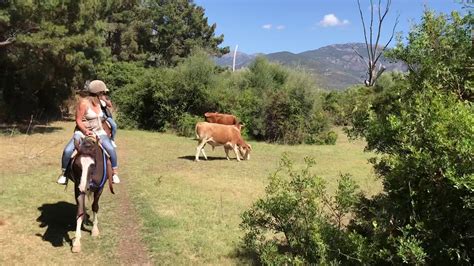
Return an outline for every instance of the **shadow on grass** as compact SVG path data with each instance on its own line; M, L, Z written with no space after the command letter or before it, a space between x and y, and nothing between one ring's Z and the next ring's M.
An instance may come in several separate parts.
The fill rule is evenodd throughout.
M219 160L228 160L224 157L220 157L208 156L208 161ZM177 157L180 159L189 160L194 161L195 157L196 156L187 155L189 156L185 156ZM202 161L207 161L201 156L198 158Z
M228 255L229 258L238 260L239 264L248 265L262 265L259 260L258 255L253 251L249 249L242 246L237 248Z
M42 212L36 221L40 223L38 227L47 228L43 235L37 234L39 236L45 241L50 242L54 247L58 247L63 246L65 242L69 243L72 247L72 241L68 234L69 231L75 231L76 225L76 221L75 219L77 207L73 204L66 202L63 201L52 204L44 204L37 209Z

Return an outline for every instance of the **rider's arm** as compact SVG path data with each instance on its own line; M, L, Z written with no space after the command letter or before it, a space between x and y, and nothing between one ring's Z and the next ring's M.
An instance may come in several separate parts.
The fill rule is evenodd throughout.
M81 100L78 104L76 108L76 124L78 128L79 128L83 134L87 136L93 134L93 132L87 129L84 124L82 119L85 115L88 105L86 101L85 100Z
M112 108L112 104L109 98L105 95L101 95L99 98L99 99L104 101L106 104L106 106L110 108L111 106Z

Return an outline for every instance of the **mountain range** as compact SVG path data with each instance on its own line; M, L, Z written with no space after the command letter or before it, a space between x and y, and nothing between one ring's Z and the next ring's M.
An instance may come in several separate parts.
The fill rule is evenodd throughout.
M355 49L360 55L367 56L367 51L364 43L347 43L345 44L335 44L322 47L318 49L302 52L297 54L285 51L267 54L255 54L251 55L241 52L237 52L236 59L236 67L237 69L249 66L257 56L263 56L274 62L293 68L297 67L310 73L315 79L320 87L330 90L342 90L352 85L358 84L362 84L366 76L367 67L365 62L356 54ZM400 62L391 62L382 56L379 61L386 67L386 72L391 71L406 71L405 65ZM215 60L218 65L232 67L233 51Z

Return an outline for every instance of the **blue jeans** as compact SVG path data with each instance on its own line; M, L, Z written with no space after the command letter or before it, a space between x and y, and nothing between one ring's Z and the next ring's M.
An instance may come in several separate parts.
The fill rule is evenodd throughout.
M115 139L116 134L117 130L117 125L115 121L114 121L112 117L109 117L105 120L110 124L111 128L111 140L114 141Z
M71 156L73 153L75 148L74 143L75 138L76 140L81 141L82 137L81 134L79 134L75 133L73 137L68 143L64 149L62 156L61 165L62 170L64 171L69 163ZM118 167L117 156L115 149L112 145L111 140L108 136L102 135L100 137L100 142L104 148L110 156L112 167L114 169Z

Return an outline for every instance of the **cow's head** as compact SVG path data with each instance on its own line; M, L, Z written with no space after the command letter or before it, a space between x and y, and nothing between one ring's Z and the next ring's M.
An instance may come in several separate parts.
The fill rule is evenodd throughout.
M241 157L245 160L249 160L250 158L250 152L252 149L250 144L245 143L239 146L239 150Z

